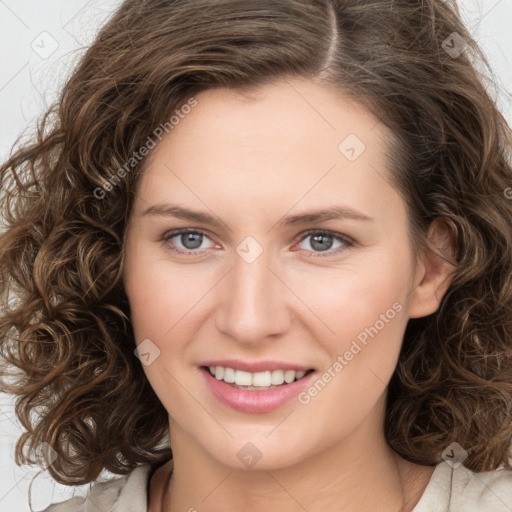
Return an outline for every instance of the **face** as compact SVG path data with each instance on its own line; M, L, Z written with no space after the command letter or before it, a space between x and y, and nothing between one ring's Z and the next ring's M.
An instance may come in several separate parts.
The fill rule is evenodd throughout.
M197 104L151 153L134 202L126 238L125 289L129 299L136 342L145 359L144 372L169 414L172 449L185 446L227 466L242 468L247 454L259 457L258 468L273 469L288 466L349 442L351 447L381 427L386 387L396 365L408 318L425 314L417 296L425 269L414 260L408 233L405 202L390 183L386 159L386 128L363 107L334 90L306 80L294 79L262 88L250 98L230 89L208 90L195 97ZM238 388L236 384L252 385L255 389Z

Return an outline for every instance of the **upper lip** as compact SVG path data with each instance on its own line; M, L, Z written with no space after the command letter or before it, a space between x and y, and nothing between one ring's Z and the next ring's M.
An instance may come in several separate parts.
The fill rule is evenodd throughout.
M215 367L219 366L245 371L252 373L267 371L284 370L306 371L313 368L309 366L305 366L297 364L270 360L253 362L238 360L213 360L204 362L201 366Z

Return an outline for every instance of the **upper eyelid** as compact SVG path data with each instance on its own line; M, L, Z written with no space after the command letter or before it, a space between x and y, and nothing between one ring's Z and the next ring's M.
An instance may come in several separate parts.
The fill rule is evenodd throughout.
M305 231L305 232L298 236L301 236L300 240L302 240L307 237L310 236L317 234L326 234L330 235L334 238L337 238L343 240L349 240L355 243L355 241L349 236L342 233L338 233L331 230L325 229L320 229L316 228L318 229L313 229Z
M205 231L201 229L189 228L180 228L182 229L173 230L166 232L162 237L163 240L168 241L173 238L177 236L189 233L197 233L207 237L213 242L216 243L209 234Z
M342 233L337 233L330 230L314 229L305 232L301 234L299 240L295 243L299 243L307 238L316 234L325 234L329 235L345 244L348 248L357 244L356 240L349 236ZM325 251L324 254L336 253L336 251ZM321 255L323 252L311 251L307 251Z

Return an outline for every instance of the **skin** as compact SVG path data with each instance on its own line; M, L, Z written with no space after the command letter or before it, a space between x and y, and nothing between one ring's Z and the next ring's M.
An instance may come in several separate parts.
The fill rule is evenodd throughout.
M242 502L246 511L408 511L415 507L435 468L406 462L387 445L383 434L386 388L395 368L408 319L435 313L449 284L451 267L428 250L415 259L409 239L405 201L390 184L386 160L388 129L366 109L334 89L295 77L261 88L250 97L224 88L205 91L195 97L199 104L152 150L138 189L126 235L125 287L130 303L135 336L138 344L148 337L161 352L143 371L169 414L169 427L175 462L166 503L161 502L170 464L160 467L151 480L149 511L238 511ZM230 358L287 361L317 369L321 375L366 327L371 327L396 301L403 307L307 405L295 399L275 411L259 414L235 411L217 401L204 383L198 367L206 360ZM284 217L335 205L349 206L371 217L371 221L337 219L285 227L277 224ZM167 216L143 215L146 208L166 202L215 215L220 223L212 225ZM206 234L198 254L178 255L171 248L193 251L179 235L165 242L163 236L179 228L198 229ZM313 228L348 235L355 243L350 247L334 238L326 252L304 234ZM355 161L348 160L337 147L350 134L355 134L367 147ZM253 237L264 250L254 262L248 264L235 250L247 236ZM261 452L261 459L249 469L242 464L236 454L249 441ZM431 225L430 239L440 247L448 239L441 223Z

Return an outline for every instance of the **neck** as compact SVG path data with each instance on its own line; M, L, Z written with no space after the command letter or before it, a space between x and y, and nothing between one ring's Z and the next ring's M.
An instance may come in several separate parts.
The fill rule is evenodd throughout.
M200 511L207 508L211 512L238 512L242 502L246 512L254 512L268 509L277 509L281 512L296 512L300 510L331 512L342 510L349 512L376 510L384 512L411 512L428 484L434 468L410 463L398 456L387 444L382 436L362 425L354 436L285 468L258 470L256 464L253 468L244 470L221 464L210 456L175 424L172 429L173 449L173 470L162 494L160 511L173 512L177 510Z

